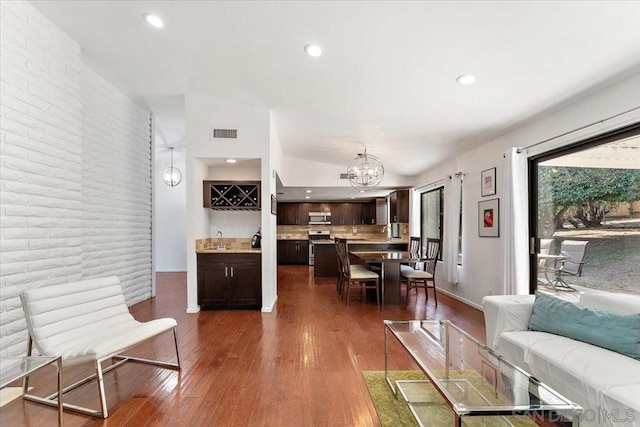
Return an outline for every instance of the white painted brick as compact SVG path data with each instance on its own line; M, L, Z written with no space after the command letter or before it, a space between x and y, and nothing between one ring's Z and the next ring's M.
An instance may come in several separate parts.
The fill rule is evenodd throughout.
M114 274L120 277L128 304L149 298L151 287L151 164L149 114L82 63L80 47L27 3L3 1L0 5L2 21L0 36L3 57L0 80L0 102L2 154L0 173L1 204L0 283L2 294L0 301L0 354L16 354L24 348L25 327L16 297L25 289Z

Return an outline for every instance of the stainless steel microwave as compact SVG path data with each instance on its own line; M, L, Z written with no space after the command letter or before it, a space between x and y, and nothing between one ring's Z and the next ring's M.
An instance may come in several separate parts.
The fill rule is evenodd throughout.
M330 225L331 223L331 213L329 212L309 212L309 224L312 225Z

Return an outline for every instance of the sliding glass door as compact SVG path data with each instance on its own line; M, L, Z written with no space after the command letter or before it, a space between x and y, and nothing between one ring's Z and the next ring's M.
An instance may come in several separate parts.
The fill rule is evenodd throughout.
M535 251L531 264L531 291L540 288L563 292L593 289L625 293L640 294L640 125L532 159L530 163L530 177L531 205L530 222Z

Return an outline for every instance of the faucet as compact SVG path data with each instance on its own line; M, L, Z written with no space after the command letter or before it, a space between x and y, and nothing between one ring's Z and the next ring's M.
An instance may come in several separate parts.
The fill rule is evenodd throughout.
M386 235L387 241L391 241L392 240L391 233L391 227L390 229L389 225L385 225L384 227L383 225L381 232L384 233L386 232Z
M218 231L217 233L218 243L217 248L220 249L226 249L226 246L222 243L223 235L221 231Z

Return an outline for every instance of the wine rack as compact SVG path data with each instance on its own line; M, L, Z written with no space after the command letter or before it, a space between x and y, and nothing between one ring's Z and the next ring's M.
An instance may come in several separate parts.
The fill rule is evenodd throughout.
M216 210L261 210L261 186L259 181L203 181L203 191L204 207L210 208Z

